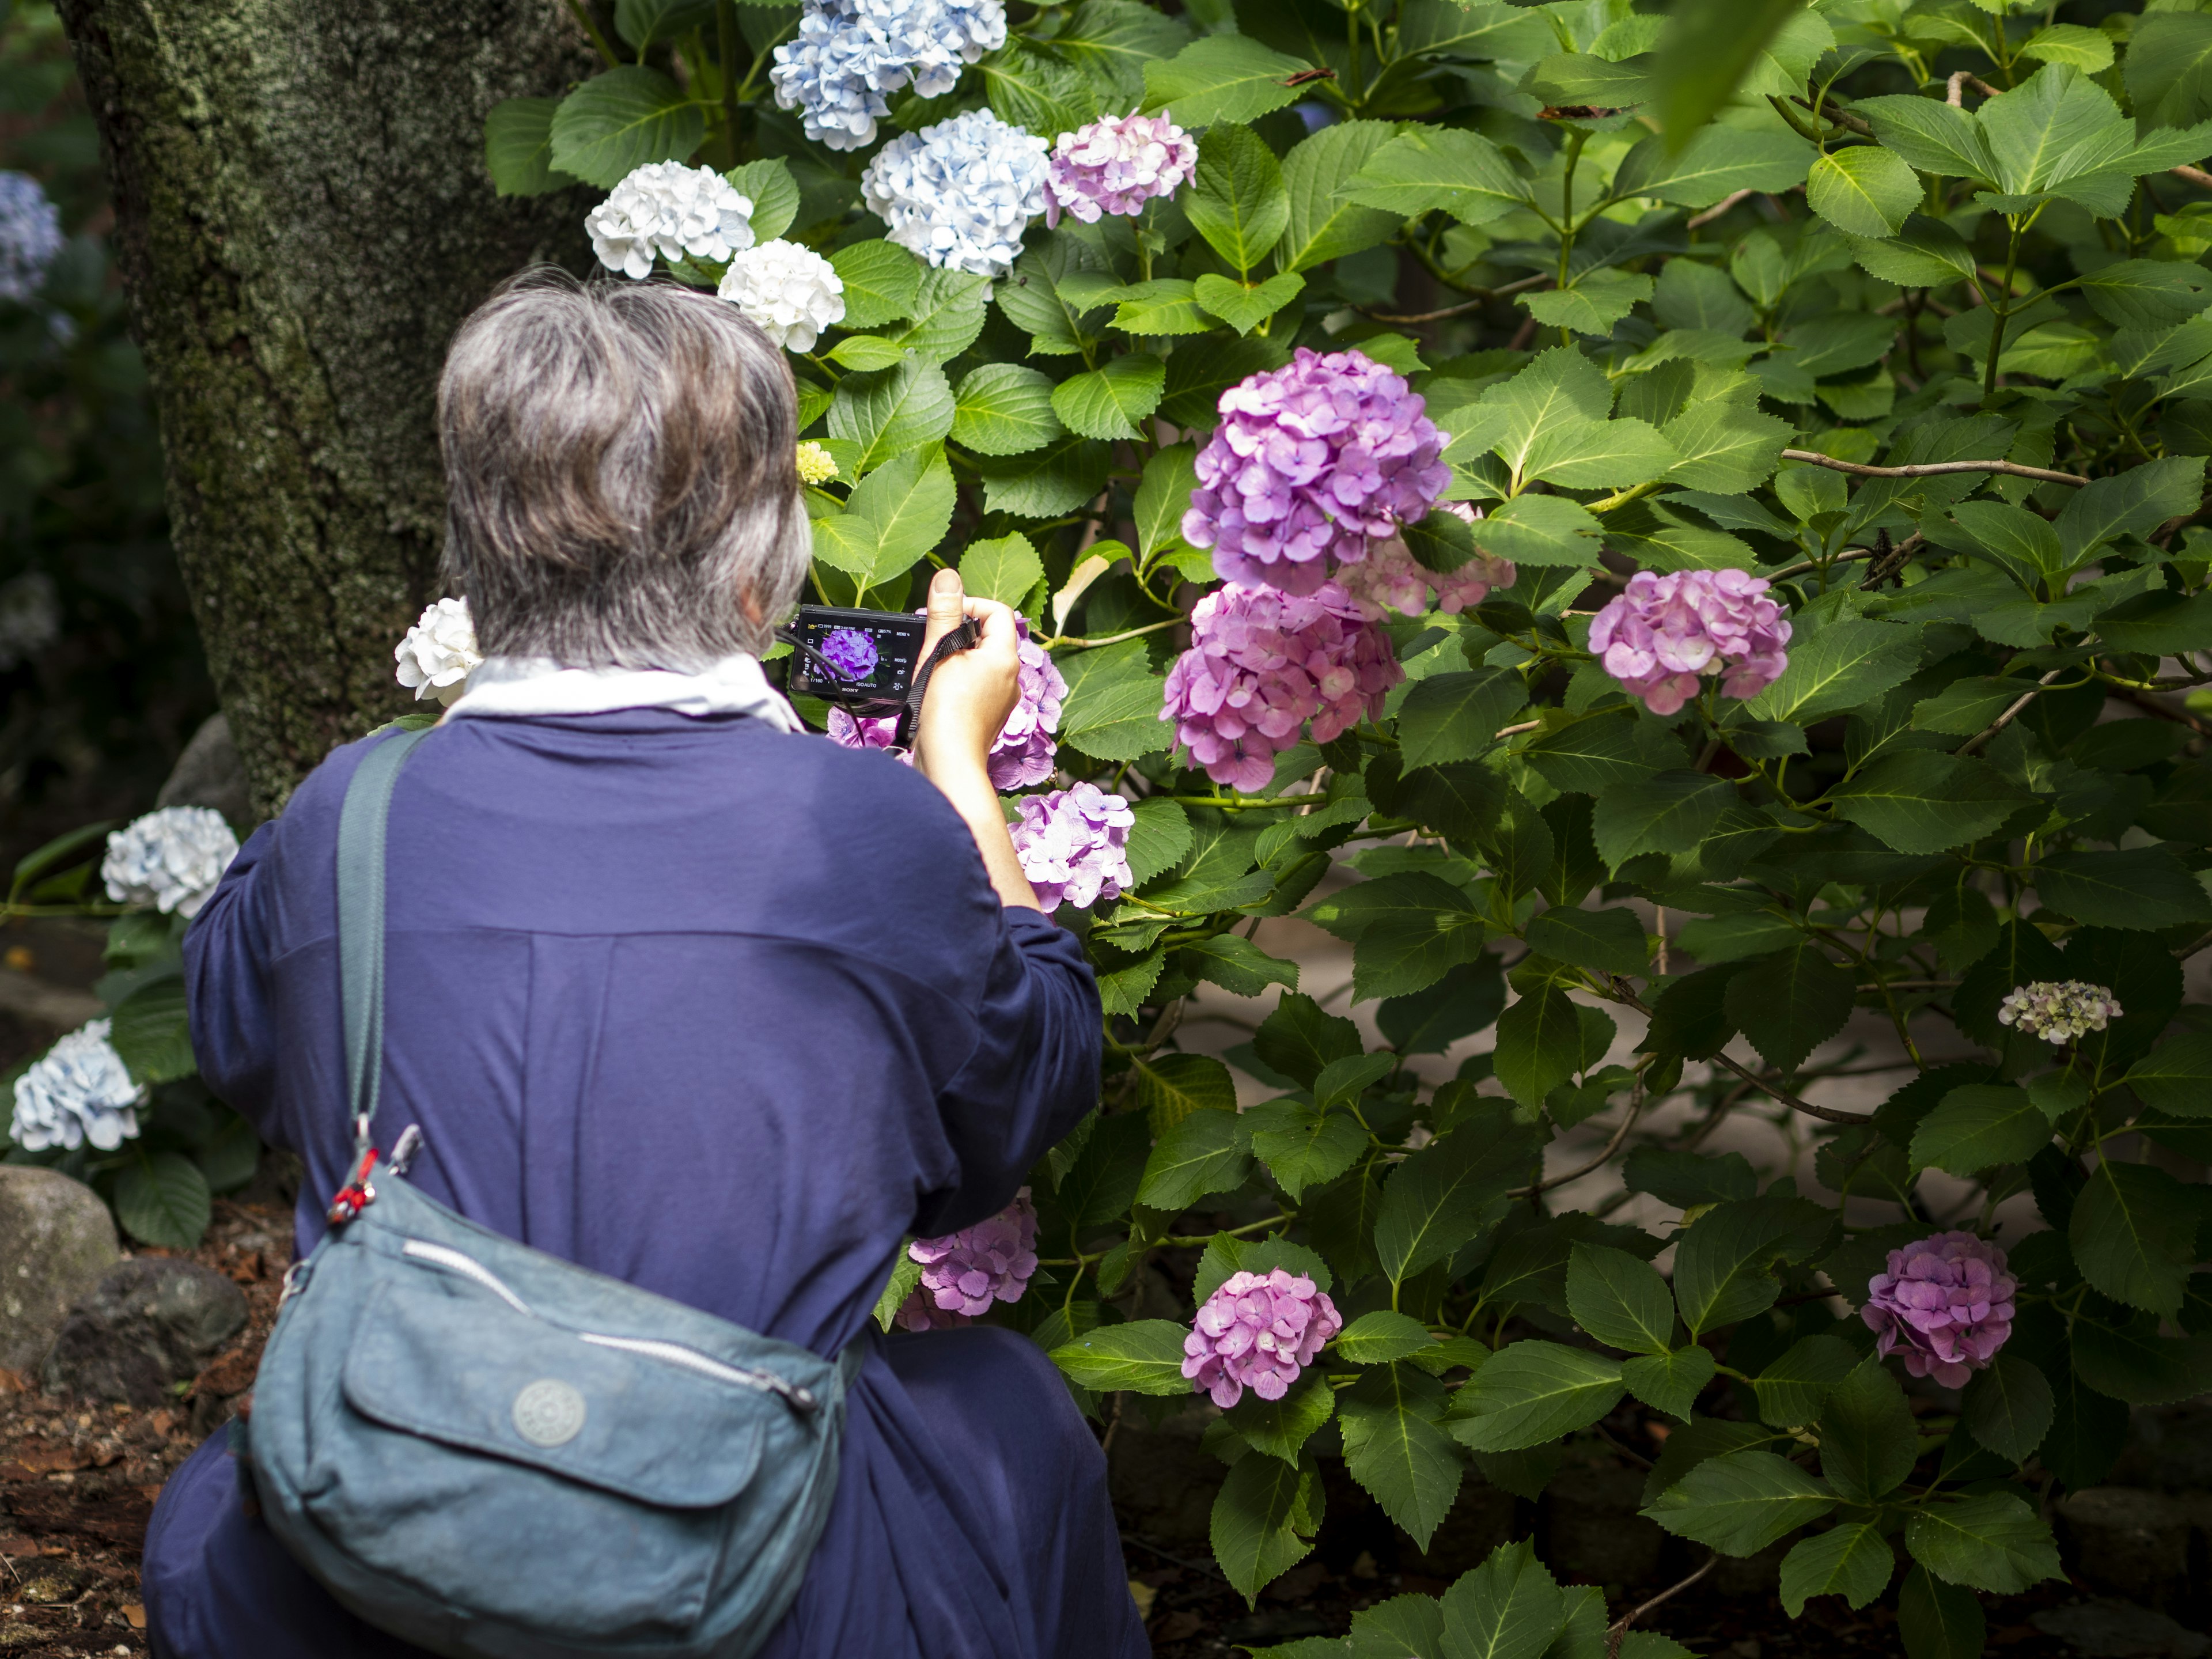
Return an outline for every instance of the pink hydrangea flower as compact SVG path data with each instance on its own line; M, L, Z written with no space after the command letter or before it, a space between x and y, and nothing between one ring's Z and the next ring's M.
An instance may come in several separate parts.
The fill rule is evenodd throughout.
M1227 1279L1199 1310L1186 1341L1182 1373L1224 1410L1237 1404L1248 1384L1264 1400L1280 1400L1326 1342L1342 1328L1343 1321L1331 1299L1310 1278L1277 1268L1265 1274L1241 1271Z
M894 748L896 717L856 717L834 704L829 710L826 723L827 736L839 745L852 749L887 750L906 763L912 763L908 751Z
M1227 580L1251 585L1268 584L1302 596L1314 592L1338 566L1358 563L1403 524L1425 517L1451 476L1440 454L1445 441L1402 377L1353 349L1324 356L1302 347L1284 368L1255 374L1224 392L1218 404L1223 420L1195 459L1199 484L1182 522L1182 535L1195 547L1212 550L1215 569Z
M946 1329L964 1323L988 1311L994 1302L1011 1304L1019 1299L1038 1265L1035 1248L1038 1218L1027 1187L1024 1187L1010 1206L994 1218L946 1237L910 1241L908 1255L923 1267L921 1283L900 1307L896 1322L908 1330Z
M1085 223L1096 223L1103 214L1136 216L1148 200L1170 195L1191 177L1198 155L1195 143L1164 112L1155 116L1105 117L1075 131L1060 134L1048 165L1045 212L1048 226L1056 226L1063 210Z
M1071 789L1023 797L1018 804L1021 818L1010 828L1013 846L1043 910L1052 912L1063 900L1080 908L1117 897L1134 883L1125 848L1135 816L1123 796L1107 793L1086 781Z
M2010 1336L2016 1285L2003 1249L1966 1231L1947 1231L1889 1252L1887 1272L1873 1276L1861 1317L1878 1335L1880 1354L1899 1353L1908 1372L1954 1389L1964 1386L1973 1371L1985 1368Z
M1068 686L1048 653L1030 636L1026 619L1018 617L1019 700L994 742L987 763L994 787L1003 793L1028 787L1053 775L1057 751L1054 738ZM856 717L833 705L827 718L827 733L832 740L847 748L893 750L896 717Z
M1255 792L1273 779L1274 754L1294 745L1308 719L1315 742L1326 744L1358 722L1363 714L1379 719L1387 691L1405 678L1384 628L1361 615L1360 608L1340 585L1327 583L1307 597L1231 583L1204 597L1192 612L1193 641L1168 674L1162 718L1176 722L1176 737L1215 782Z
M1335 578L1367 618L1378 619L1393 611L1412 617L1425 614L1432 593L1442 613L1455 614L1480 604L1493 588L1510 587L1518 577L1513 562L1480 553L1452 573L1439 573L1427 569L1415 559L1401 536L1374 544L1364 561L1339 568ZM1480 511L1465 502L1443 502L1437 509L1452 514L1472 525L1479 521Z
M1662 575L1639 571L1593 621L1589 644L1608 674L1656 714L1673 715L1698 693L1701 676L1720 676L1725 695L1742 700L1755 696L1784 672L1792 629L1774 600L1766 597L1769 582L1732 569L1678 571Z

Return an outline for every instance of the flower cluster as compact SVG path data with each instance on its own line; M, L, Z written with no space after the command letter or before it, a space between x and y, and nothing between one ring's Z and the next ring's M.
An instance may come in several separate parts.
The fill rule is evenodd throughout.
M1635 574L1623 592L1601 608L1590 627L1589 646L1607 674L1656 714L1673 715L1697 695L1702 676L1720 676L1724 694L1741 700L1754 697L1784 672L1792 628L1768 592L1767 580L1732 568Z
M819 485L839 477L838 464L830 452L816 441L805 441L797 444L795 458L796 468L802 483L808 485Z
M1195 547L1212 550L1215 569L1231 581L1310 594L1330 577L1334 567L1361 562L1372 544L1395 536L1400 524L1425 518L1451 476L1440 455L1445 441L1402 377L1353 349L1324 356L1301 346L1285 368L1253 375L1223 392L1218 405L1223 420L1195 459L1199 484L1182 522L1182 536Z
M465 599L445 597L428 607L395 648L398 682L413 691L416 701L433 696L441 704L448 706L465 692L467 677L483 662Z
M988 762L990 778L995 788L1004 793L1029 787L1052 776L1055 763L1057 731L1069 688L1063 676L1043 647L1030 637L1026 619L1018 617L1019 699L989 752Z
M735 305L780 348L799 352L811 351L821 332L844 319L844 283L827 258L799 244L778 239L737 252L720 283L717 296Z
M2105 1030L2109 1020L2121 1017L2124 1012L2110 988L2079 981L2036 981L2015 988L2002 1000L1996 1017L2002 1024L2028 1036L2040 1037L2053 1045L2062 1045L2090 1033Z
M1878 1353L1899 1353L1908 1372L1951 1388L1963 1387L1972 1371L1985 1368L2010 1336L2016 1281L2008 1272L2005 1251L1967 1231L1947 1231L1889 1252L1887 1271L1873 1276L1861 1317L1878 1335Z
M1035 1247L1038 1218L1027 1187L1024 1187L1008 1208L992 1218L944 1237L913 1240L908 1247L910 1258L923 1265L921 1283L901 1306L896 1317L901 1327L914 1331L953 1328L988 1311L994 1301L1010 1304L1018 1300L1038 1265Z
M1510 587L1518 577L1511 562L1480 553L1449 574L1431 571L1415 559L1401 537L1376 544L1360 562L1340 567L1335 578L1365 617L1379 620L1393 610L1411 617L1425 614L1432 593L1441 611L1452 615L1480 604L1493 588ZM1445 502L1439 507L1471 524L1478 521L1478 511L1463 502Z
M1149 199L1170 196L1189 179L1196 165L1197 144L1164 112L1156 116L1105 117L1073 132L1060 134L1053 150L1047 184L1047 225L1055 227L1063 210L1086 223L1096 223L1103 214L1136 216Z
M135 1111L145 1095L110 1042L111 1021L103 1017L64 1036L15 1080L10 1137L18 1146L33 1152L58 1146L72 1151L88 1143L97 1151L112 1152L140 1132Z
M639 280L650 275L656 254L672 264L684 258L720 263L754 243L750 220L755 204L711 168L664 161L639 167L623 179L586 221L595 253L604 266Z
M978 109L892 140L872 161L860 179L864 202L889 226L888 239L934 265L994 277L1005 275L1020 252L1024 229L1045 204L1046 141L1002 121L988 109Z
M1241 1271L1227 1279L1197 1312L1191 1334L1185 1340L1182 1373L1224 1410L1237 1405L1248 1384L1264 1400L1280 1400L1326 1342L1342 1328L1343 1321L1328 1295L1319 1291L1313 1279L1278 1267L1265 1274Z
M0 171L0 301L27 303L37 296L52 266L64 246L58 212L37 179L20 172Z
M1202 598L1191 614L1192 643L1168 674L1162 718L1176 722L1176 736L1214 781L1253 792L1272 780L1274 754L1296 744L1302 723L1310 718L1315 742L1329 742L1366 714L1379 719L1385 693L1405 677L1382 624L1367 618L1345 588L1332 582L1305 596L1231 583Z
M819 651L823 658L842 678L858 682L872 674L879 660L879 651L872 637L864 631L848 627L830 630L823 638Z
M884 94L912 84L920 99L937 98L952 90L962 68L1005 44L1007 26L1001 0L806 0L795 39L775 49L769 76L779 106L800 112L806 138L842 152L860 149L875 141L878 118L889 113Z
M41 571L32 571L0 585L0 672L10 669L45 651L58 636L62 620L53 581Z
M117 903L147 904L190 918L196 915L240 849L236 837L219 811L203 806L169 806L146 814L108 836L100 872L109 897Z
M1015 851L1044 911L1052 912L1064 901L1083 909L1102 899L1112 900L1134 884L1125 848L1135 816L1126 799L1085 781L1070 789L1022 797L1018 804L1020 818L1009 828Z
M911 756L896 748L896 716L858 717L833 704L827 713L826 731L830 739L841 746L858 750L877 750L892 752L903 762L911 764Z

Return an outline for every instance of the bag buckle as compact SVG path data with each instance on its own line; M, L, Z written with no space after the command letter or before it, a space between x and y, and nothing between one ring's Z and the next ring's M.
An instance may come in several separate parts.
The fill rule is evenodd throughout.
M376 1194L369 1176L379 1155L377 1149L372 1146L366 1150L352 1178L336 1194L325 1218L332 1227L343 1226L356 1218L363 1209L374 1201Z

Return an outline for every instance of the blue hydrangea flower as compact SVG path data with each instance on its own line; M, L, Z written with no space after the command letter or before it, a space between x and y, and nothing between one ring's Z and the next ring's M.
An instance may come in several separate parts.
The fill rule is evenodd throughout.
M888 237L936 266L994 277L1005 276L1021 251L1021 237L1030 219L1044 210L1048 142L982 109L968 112L887 143L865 170L861 182L864 202L889 226Z
M878 118L889 112L884 94L913 85L920 97L934 98L952 91L963 66L1005 44L1006 27L1002 0L806 0L796 38L774 52L770 78L780 106L801 111L805 137L836 150L858 149L875 141Z
M15 1080L9 1137L25 1150L76 1149L88 1143L97 1151L112 1152L140 1132L135 1111L146 1095L110 1042L111 1020L101 1018L64 1036Z
M0 171L0 301L24 303L33 299L43 285L48 270L64 245L58 211L35 179L19 172Z

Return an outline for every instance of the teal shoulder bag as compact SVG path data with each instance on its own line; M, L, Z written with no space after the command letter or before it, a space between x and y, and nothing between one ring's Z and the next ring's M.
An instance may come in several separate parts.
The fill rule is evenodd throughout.
M399 1179L412 1129L382 1170L370 1140L381 1068L386 818L398 772L426 731L383 741L360 763L343 805L338 842L339 929L347 1077L356 1140L353 1179L333 1206L331 1231L293 1273L257 1379L246 1443L264 1516L293 1555L343 1603L375 1626L450 1659L574 1659L578 1656L746 1659L767 1638L796 1594L835 1493L847 1385L859 1367L858 1343L836 1362L545 1254L475 1224Z

